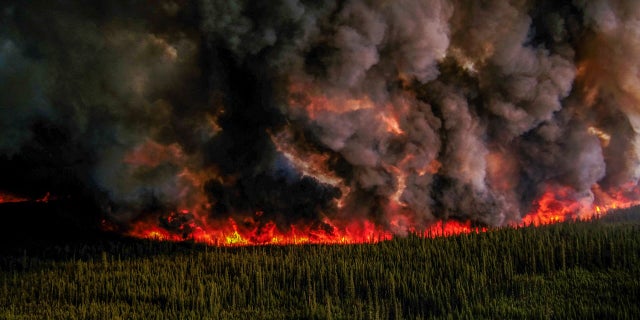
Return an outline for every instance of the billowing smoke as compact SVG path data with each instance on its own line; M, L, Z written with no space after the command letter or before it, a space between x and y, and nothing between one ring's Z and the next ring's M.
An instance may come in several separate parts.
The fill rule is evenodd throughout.
M328 221L368 220L395 234L450 219L492 226L515 223L541 205L538 200L550 196L560 202L574 202L578 213L624 195L634 198L640 174L640 3L629 0L562 1L372 0L334 1L288 0L260 1L199 0L195 1L165 0L154 5L137 1L96 1L88 5L64 1L5 1L0 8L0 191L34 198L48 191L55 197L91 199L104 219L125 227L136 221L154 219L167 229L214 223L231 218L253 224L273 223L282 230L301 223L326 229Z

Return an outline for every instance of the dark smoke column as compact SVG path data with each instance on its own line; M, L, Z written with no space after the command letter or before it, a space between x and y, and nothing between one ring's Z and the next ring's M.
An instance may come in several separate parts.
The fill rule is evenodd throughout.
M427 227L441 220L456 220L486 227L520 223L527 214L549 217L587 216L600 209L636 203L638 198L640 110L640 84L636 72L640 51L635 20L640 17L640 6L633 1L576 1L560 4L554 1L302 1L196 1L164 1L152 8L143 3L99 1L91 6L36 1L3 3L0 42L0 165L1 191L31 198L48 191L57 196L89 199L106 219L125 229L157 228L179 237L221 229L254 235L320 230L329 234L357 223L396 234Z

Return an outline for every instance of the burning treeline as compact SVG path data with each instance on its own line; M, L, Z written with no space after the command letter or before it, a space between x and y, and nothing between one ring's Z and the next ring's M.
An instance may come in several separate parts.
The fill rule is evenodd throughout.
M49 191L53 197L92 199L105 226L138 236L172 239L190 238L213 243L283 243L375 241L410 232L461 232L493 226L551 222L590 215L639 202L640 154L640 2L630 0L516 1L411 0L393 1L274 1L95 1L90 6L52 1L9 1L2 5L0 35L0 185L7 199L37 198Z

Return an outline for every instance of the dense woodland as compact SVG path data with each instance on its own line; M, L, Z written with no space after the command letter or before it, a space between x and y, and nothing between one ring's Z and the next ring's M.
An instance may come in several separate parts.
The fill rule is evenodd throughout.
M231 247L209 247L192 243L158 242L105 236L98 239L5 246L0 257L0 319L359 319L385 319L478 318L499 319L536 318L583 319L640 318L640 209L630 209L588 222L572 222L542 227L508 228L481 233L429 239L410 236L376 244Z

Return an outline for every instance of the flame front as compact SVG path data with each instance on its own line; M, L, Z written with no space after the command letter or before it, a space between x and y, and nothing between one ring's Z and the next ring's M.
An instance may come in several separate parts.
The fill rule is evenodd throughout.
M210 245L221 246L286 245L319 244L363 244L391 240L396 236L389 226L385 227L368 220L364 220L344 222L325 219L321 226L291 225L286 230L282 230L272 221L260 224L247 220L240 223L232 218L223 221L198 223L192 220L180 229L192 230L188 233L173 232L159 226L157 221L137 221L127 235L135 237L163 241L193 241ZM607 214L611 210L627 208L640 205L640 201L628 199L621 193L605 202L587 207L580 206L579 202L566 199L567 194L562 192L556 193L548 191L535 201L534 210L522 218L521 222L511 224L511 227L540 226L574 220L586 220ZM485 232L492 228L485 226L472 226L471 221L441 220L424 227L414 225L405 228L407 232L426 238ZM640 189L637 188L629 192L640 195ZM188 215L189 211L182 211L179 215Z
M35 5L30 1L15 1L2 10L7 31L0 38L0 184L2 208L12 209L21 202L48 201L60 197L97 210L95 220L78 208L70 220L102 222L103 227L141 237L174 241L185 239L222 245L374 242L412 233L428 236L475 232L495 227L545 224L587 218L638 203L640 174L640 6L633 0L564 1L559 6L547 0L541 7L526 1L381 0L240 2L204 1L194 5L189 1L170 1L149 11L149 6L123 4L104 13L128 12L126 23L109 16L97 19L94 10L76 1Z
M193 222L189 223L188 228L192 230L189 234L174 233L160 227L155 222L137 222L129 233L130 236L155 240L172 241L181 241L190 240L211 245L226 246L269 245L329 244L374 243L392 238L392 234L380 227L366 220L340 225L330 220L324 220L321 227L316 227L305 225L290 225L286 231L281 230L271 221L259 225L247 222L239 223L230 217L227 221L211 222L199 225ZM438 230L433 232L452 232Z
M393 239L394 234L386 229L367 220L340 224L326 219L322 228L317 228L310 226L289 226L287 231L280 231L273 222L267 222L261 227L250 225L239 226L235 219L229 219L225 222L215 223L200 226L189 224L192 232L188 234L180 234L171 232L158 226L152 222L137 222L128 235L135 237L163 241L193 241L210 245L221 246L283 245L322 244L358 244L375 243ZM420 230L412 228L413 232L419 236L428 237L449 236L477 232L483 232L489 229L485 227L472 227L470 222L461 222L453 220L447 222L439 221L426 228Z
M0 204L7 203L23 203L28 202L45 203L49 202L52 198L52 197L49 191L41 197L39 198L32 199L8 193L4 193L0 192Z
M5 193L1 193L0 191L0 204L5 203L15 203L28 201L28 199L20 197L11 194Z
M436 179L461 181L471 197L480 197L488 189L501 193L505 199L518 198L512 191L518 187L518 176L523 169L519 160L505 148L473 149L478 140L453 134L449 139L469 147L469 150L440 150L450 162L446 162L429 147L441 145L431 142L421 146L414 131L433 139L435 134L421 127L426 124L411 119L411 94L396 97L393 102L377 103L365 96L361 98L328 97L307 85L291 85L289 102L292 114L319 126L328 126L336 130L327 134L324 149L307 142L306 134L291 124L278 131L268 131L269 139L282 159L276 167L285 172L282 181L308 179L319 185L340 191L331 201L333 207L319 210L321 218L301 219L292 223L267 218L261 208L254 208L255 212L224 212L219 218L211 210L228 201L208 195L205 186L212 180L225 189L238 183L238 176L221 174L214 167L204 171L196 166L196 155L186 153L176 144L163 145L149 139L126 154L123 161L135 172L152 170L168 163L182 168L176 176L176 194L170 196L176 207L168 213L142 214L128 228L129 236L166 241L192 241L221 246L376 243L401 235L414 234L424 237L446 236L487 231L493 227L508 226L514 227L537 226L604 215L611 210L640 204L640 189L632 183L622 187L604 189L597 183L579 192L573 187L557 183L543 183L531 192L539 193L529 205L530 211L520 217L517 212L506 213L503 220L491 222L463 218L474 215L474 207L457 207L456 203L442 204L434 209L423 202L432 200L414 192ZM376 191L381 213L374 217L369 214L358 214L353 200L364 195L353 192L365 188ZM604 149L610 145L611 136L601 129L589 125L583 134L596 139ZM361 176L347 177L336 170L335 159L346 159ZM360 118L363 128L350 128L346 131L336 125L346 117ZM370 150L359 145L351 146L355 137L366 137L366 142L381 141ZM463 116L464 130L479 130L478 124ZM450 112L461 113L459 101L446 100ZM446 130L460 126L460 122L442 123ZM459 212L463 208L472 212ZM487 212L492 217L496 212Z

